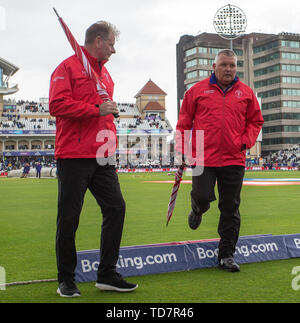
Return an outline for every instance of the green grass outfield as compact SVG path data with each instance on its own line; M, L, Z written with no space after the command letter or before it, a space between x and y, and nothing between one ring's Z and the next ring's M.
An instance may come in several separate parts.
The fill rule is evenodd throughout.
M57 282L8 287L0 292L0 302L68 302L131 303L187 303L218 302L300 302L300 291L295 291L291 285L293 279L292 268L300 265L300 259L293 259L260 263L242 264L240 273L227 273L215 268L135 277L129 277L128 281L139 283L139 288L131 293L117 293L100 291L94 287L94 283L78 283L82 297L67 300L56 295ZM0 178L1 205L0 210L0 266L5 268L7 282L56 278L55 243L57 196L57 179L26 179ZM172 184L145 183L150 180L171 180L175 178L164 173L154 174L138 173L136 174L120 174L119 177L127 208L122 246L214 238L218 238L217 229L219 214L216 202L212 203L210 210L207 212L199 229L195 231L190 230L186 219L190 209L190 184L181 184L174 213L169 226L166 228L166 215ZM300 186L279 186L269 187L243 186L240 211L242 216L241 235L270 234L274 235L300 233L300 201L299 197ZM101 212L89 191L86 196L77 234L77 250L97 249L100 243ZM260 172L246 172L245 178L300 178L300 172Z

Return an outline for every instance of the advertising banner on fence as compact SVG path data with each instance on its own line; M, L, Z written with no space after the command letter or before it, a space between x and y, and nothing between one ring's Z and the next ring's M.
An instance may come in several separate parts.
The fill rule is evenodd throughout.
M120 248L120 254L117 266L117 271L121 273L124 277L171 272L214 267L218 266L218 238L212 240L192 241L125 247ZM241 264L293 258L300 257L300 234L295 234L291 235L282 235L278 236L266 235L243 237L238 240L235 256L236 261ZM96 281L100 255L100 250L92 250L88 251L81 251L77 253L78 264L76 270L76 281L83 282Z

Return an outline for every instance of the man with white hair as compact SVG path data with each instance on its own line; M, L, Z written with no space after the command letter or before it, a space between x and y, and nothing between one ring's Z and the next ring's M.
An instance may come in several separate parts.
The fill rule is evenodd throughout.
M50 114L56 117L56 135L55 156L57 160L58 180L58 210L57 219L56 250L59 286L57 292L64 297L75 297L81 295L74 281L77 258L75 240L76 233L79 223L79 219L87 189L92 193L101 209L103 217L100 247L100 262L97 273L97 280L96 287L103 290L111 290L121 292L129 292L135 290L138 286L124 280L116 270L123 228L125 213L125 202L123 198L115 167L109 163L109 157L113 156L115 150L105 149L106 137L98 138L99 133L110 134L112 142L116 140L116 128L114 124L114 114L118 114L117 103L113 101L114 83L105 65L111 56L116 53L115 42L119 32L113 25L103 20L92 25L86 30L85 43L81 48L90 64L98 75L102 88L106 89L110 100L103 100L98 93L95 82L91 79L76 55L71 56L65 60L56 68L51 77L49 104ZM108 161L100 165L98 161L100 158ZM103 156L98 152L103 149Z
M216 57L213 66L214 73L208 78L199 82L186 92L180 111L177 129L176 149L178 156L187 155L183 143L188 141L186 131L192 129L192 152L194 158L196 151L195 139L198 130L204 131L204 148L203 172L192 177L191 206L192 210L189 214L188 221L190 228L194 230L198 228L202 220L202 216L210 207L210 202L217 200L214 191L216 181L218 189L220 217L218 231L220 236L218 261L220 268L231 272L239 271L240 267L234 260L235 247L238 240L240 227L240 214L239 210L240 200L240 195L245 169L246 149L250 149L255 143L263 124L263 119L258 102L251 88L241 82L236 75L237 67L237 57L233 50L226 49L220 51Z

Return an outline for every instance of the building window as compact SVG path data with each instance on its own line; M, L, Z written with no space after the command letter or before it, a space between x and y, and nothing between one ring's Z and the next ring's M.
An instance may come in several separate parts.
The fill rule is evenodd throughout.
M19 145L18 148L20 150L28 150L28 145L26 144L22 144L24 145Z
M273 41L275 42L271 42L267 44L257 47L253 48L253 53L255 54L260 52L265 51L269 49L274 48L279 46L279 42L277 41Z
M208 70L199 70L199 76L202 77L208 77L210 73Z
M208 52L208 48L202 47L198 47L199 53L202 54L207 54Z
M241 79L245 78L244 77L244 72L237 72L236 75Z
M197 59L196 59L186 62L186 68L189 68L197 65Z
M203 65L212 66L214 63L214 59L202 58L200 58L199 61L199 65Z
M290 96L300 96L300 89L283 89L283 95Z
M285 71L300 72L300 65L291 65L283 64L282 66L282 70Z
M287 144L300 144L300 137L291 137L289 138L277 138L267 139L263 139L262 145L270 145Z
M276 65L270 66L262 69L256 70L254 72L254 76L256 77L271 73L278 71L280 71L280 65L278 64Z
M199 60L199 65L209 65L209 60L207 59L202 58L200 59Z
M292 53L286 52L282 52L282 57L283 59L294 60L300 60L300 54L298 53Z
M265 110L277 108L281 107L281 102L279 101L274 101L276 102L262 103L262 110Z
M148 100L151 101L158 101L158 96L148 96Z
M277 114L273 114L264 116L264 120L265 122L269 121L280 120L284 119L287 120L300 120L300 113L275 113Z
M285 77L286 76L282 77L282 81L283 83L296 84L300 84L300 77L289 77L291 76Z
M283 130L281 125L277 126L265 127L264 126L262 130L263 134L270 133L278 132L282 132L282 130Z
M286 132L300 132L300 126L296 125L286 125L284 126L283 127L283 131Z
M224 50L224 48L210 48L208 49L210 54L217 55L220 51ZM233 50L237 56L243 56L243 50L239 49L235 49ZM206 52L208 51L204 52L202 53L208 53ZM206 47L205 49L207 50Z
M255 82L254 83L254 87L257 88L258 88L271 85L275 84L280 83L280 77L278 77L280 76L268 79Z
M300 48L300 42L296 41L294 41L282 40L281 42L281 46L285 47L296 48Z
M281 118L282 115L279 113L277 114L275 114L267 115L263 117L265 122L276 120L282 119Z
M223 49L217 48L210 48L209 50L210 54L216 55Z
M197 71L192 71L194 72L190 72L186 74L186 78L189 79L196 78L198 75Z
M276 96L279 96L281 93L280 88L278 88L273 90L272 90L258 93L258 97L265 98Z
M282 132L300 132L300 126L296 125L287 125L281 126L283 125L279 125L277 126L263 127L263 133L267 133Z
M300 101L283 101L283 107L294 108L300 108Z
M268 55L254 59L253 61L254 65L257 65L265 63L272 60L279 59L280 57L280 56L279 52L275 52L277 53L272 53Z
M234 49L235 54L238 56L243 56L243 50L239 49Z
M194 48L190 49L185 52L185 56L187 57L193 55L197 53L197 48Z

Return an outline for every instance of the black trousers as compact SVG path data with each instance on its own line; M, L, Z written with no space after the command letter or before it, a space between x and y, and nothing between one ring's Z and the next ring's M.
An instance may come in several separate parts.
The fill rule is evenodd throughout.
M58 208L57 221L56 244L56 253L58 273L58 281L60 282L65 280L74 279L74 274L77 263L77 258L75 242L76 231L78 227L80 214L82 209L85 194L87 189L92 193L101 209L103 217L101 234L100 253L100 264L98 270L98 277L107 275L114 271L118 260L125 213L125 203L121 191L117 175L114 166L99 166L96 159L60 159L57 161L58 179Z
M203 173L199 176L193 176L192 181L191 202L193 211L198 214L206 212L210 206L210 202L216 200L214 189L217 181L219 200L218 206L220 211L220 216L218 228L218 232L220 237L218 259L232 257L235 251L235 247L239 236L240 226L240 214L239 210L240 200L240 194L242 186L245 170L244 166L227 166L225 167L204 167Z

